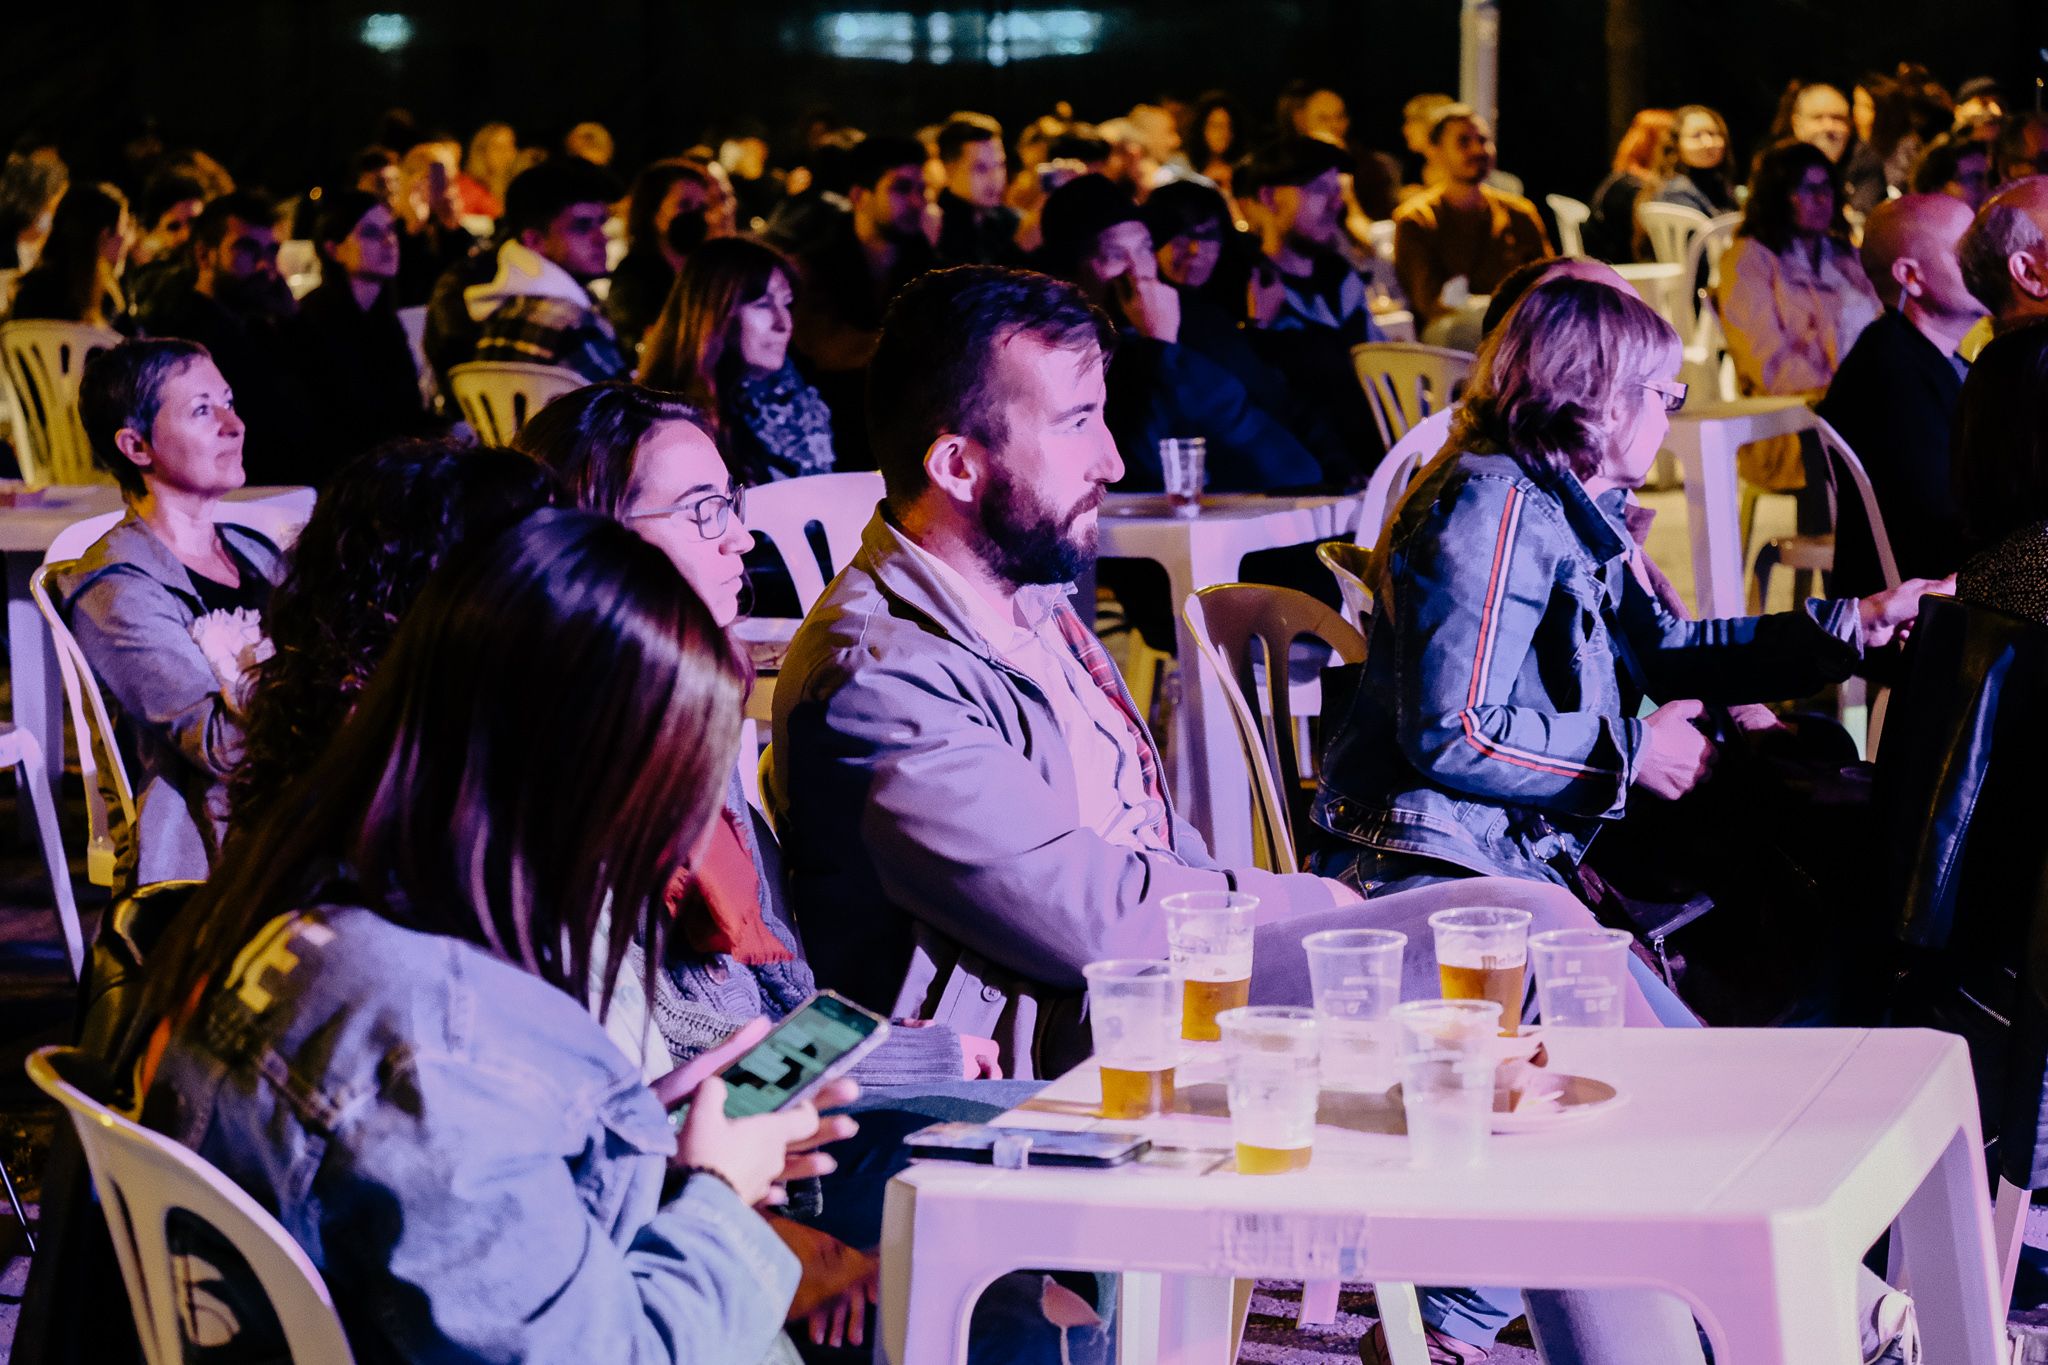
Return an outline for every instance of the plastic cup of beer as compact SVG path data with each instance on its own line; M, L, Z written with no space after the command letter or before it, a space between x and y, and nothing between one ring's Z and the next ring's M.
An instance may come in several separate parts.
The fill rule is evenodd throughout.
M1216 1018L1222 1011L1247 1005L1252 964L1254 917L1259 904L1258 897L1234 892L1191 892L1167 896L1162 902L1172 963L1183 984L1182 1037L1195 1041L1216 1041L1220 1036Z
M1282 1173L1304 1168L1310 1163L1319 1098L1319 1016L1310 1008L1261 1006L1233 1008L1217 1016L1226 1058L1227 1094L1238 1172L1249 1175Z
M1462 999L1414 1001L1396 1006L1392 1015L1400 1032L1399 1074L1413 1165L1426 1169L1466 1168L1482 1163L1491 1129L1500 1021L1500 1006L1493 1000Z
M1544 1028L1617 1028L1623 1026L1631 935L1624 931L1604 928L1575 928L1548 931L1533 935L1528 944L1536 978L1539 1007Z
M1101 1117L1123 1121L1172 1111L1174 1100L1175 1067L1181 1028L1181 985L1170 961L1124 959L1089 963L1084 966L1095 1057L1100 1071L1102 1095Z
M1388 1016L1400 999L1402 963L1408 936L1397 931L1374 929L1346 929L1314 933L1301 940L1308 960L1313 1002L1322 1023L1322 1082L1327 1088L1381 1094L1395 1083L1396 1030Z
M1206 438L1162 438L1158 443L1164 490L1174 515L1190 519L1200 514L1200 501L1205 482Z
M1440 911L1430 916L1443 996L1448 999L1484 999L1500 1005L1500 1036L1515 1036L1521 1014L1527 965L1529 913L1518 909L1473 907Z

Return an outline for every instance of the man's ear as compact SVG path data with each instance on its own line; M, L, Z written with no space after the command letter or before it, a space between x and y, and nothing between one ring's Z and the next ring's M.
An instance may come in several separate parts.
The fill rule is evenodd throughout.
M985 452L978 443L963 435L945 434L933 441L927 450L924 465L930 483L956 501L964 503L976 502L984 489L986 469Z
M2038 250L2013 252L2008 259L2008 272L2016 289L2030 298L2040 301L2048 301L2048 250Z
M131 427L124 426L115 433L114 442L122 456L138 467L147 468L153 463L148 440L141 432Z
M1890 276L1899 288L1901 297L1917 297L1924 291L1919 262L1915 258L1907 256L1894 259L1890 269Z

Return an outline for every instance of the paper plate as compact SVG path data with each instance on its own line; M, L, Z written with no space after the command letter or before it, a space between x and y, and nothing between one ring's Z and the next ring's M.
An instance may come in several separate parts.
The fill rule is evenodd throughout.
M1498 1107L1505 1099L1505 1092L1497 1092L1492 1128L1497 1134L1538 1131L1579 1121L1618 1107L1626 1099L1612 1084L1587 1077L1531 1070L1540 1080L1531 1090L1523 1093L1519 1107L1510 1111Z

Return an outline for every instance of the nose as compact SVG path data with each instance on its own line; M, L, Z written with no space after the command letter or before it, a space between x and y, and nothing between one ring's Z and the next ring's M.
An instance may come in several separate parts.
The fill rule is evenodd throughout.
M725 533L720 539L720 547L723 552L738 556L743 556L754 548L757 539L737 517L729 517Z
M231 407L222 407L218 409L221 417L221 429L225 435L240 436L245 433L246 427L238 412Z
M1095 464L1091 472L1095 480L1103 484L1113 484L1124 478L1125 466L1113 438L1105 426L1101 431L1100 443Z

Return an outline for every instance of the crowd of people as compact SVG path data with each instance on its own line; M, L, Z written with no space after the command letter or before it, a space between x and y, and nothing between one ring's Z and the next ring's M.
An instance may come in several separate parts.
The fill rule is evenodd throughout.
M1531 909L1538 929L1592 924L1621 850L1710 783L1723 748L1787 726L1775 710L1897 653L1930 589L2048 623L2048 325L2048 122L1908 66L1854 88L1801 83L1741 170L1726 120L1700 104L1638 115L1592 201L1588 251L1625 262L1645 252L1637 205L1742 213L1714 295L1741 391L1807 397L1865 459L1903 584L1877 573L1872 526L1833 508L1828 462L1799 440L1744 452L1749 484L1803 492L1801 521L1840 532L1833 593L1770 617L1693 621L1644 551L1640 488L1686 394L1677 332L1600 260L1563 258L1472 107L1421 95L1404 109L1407 161L1357 149L1336 91L1291 86L1267 136L1224 94L1085 125L1061 110L1015 132L973 111L904 136L817 121L787 169L748 131L616 177L611 134L590 123L542 153L504 124L371 146L340 176L281 204L198 153L161 155L138 186L75 182L48 145L23 146L0 173L0 247L22 265L11 311L126 332L85 365L79 414L129 514L52 584L60 607L118 713L139 799L118 847L120 888L204 881L154 946L121 1078L136 1111L257 1195L319 1266L360 1358L779 1358L792 1321L813 1344L861 1343L876 1291L881 1189L922 1122L997 1113L1088 1055L1084 963L1164 953L1163 897L1225 888L1261 898L1256 1000L1302 999L1298 938L1322 926L1424 927L1460 890ZM1355 488L1382 454L1349 355L1405 311L1423 336L1476 346L1471 386L1376 552L1367 661L1354 695L1330 713L1306 869L1225 866L1176 810L1159 747L1071 587L1092 577L1105 492L1160 487L1159 440L1203 436L1215 490ZM780 666L759 811L738 778L747 653L733 632L758 573L744 505L751 486L847 467L879 469L885 491L854 557L803 619ZM1423 1295L1433 1361L1475 1361L1525 1308L1551 1361L1700 1360L1692 1316L1668 1296L1435 1287ZM902 1024L847 1082L778 1114L727 1120L714 1071L824 985ZM985 1293L974 1326L987 1360L1081 1360L1110 1340L1114 1297L1101 1277L1018 1272ZM474 444L432 396L463 363L550 364L582 383L528 418L509 450ZM318 485L313 518L289 548L218 518L224 497L248 481ZM1909 1300L1864 1276L1864 1359L1916 1359ZM1702 1007L1634 961L1631 1021L1693 1028ZM312 242L320 280L297 298L279 264L281 242ZM1428 954L1411 954L1408 995L1437 994ZM424 377L398 316L423 308Z

